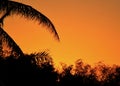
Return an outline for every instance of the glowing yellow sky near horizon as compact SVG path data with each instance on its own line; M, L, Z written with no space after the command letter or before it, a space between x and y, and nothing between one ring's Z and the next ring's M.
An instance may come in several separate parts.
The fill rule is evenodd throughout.
M39 26L37 22L27 20L21 17L16 16L12 16L6 19L5 22L5 31L12 37L25 53L37 52L40 51L44 50L49 49L50 54L53 58L55 63L59 63L61 62L73 64L77 59L81 58L85 62L91 64L93 64L99 61L102 61L107 64L119 64L120 66L120 0L15 0L23 3L28 4L35 8L47 16L53 22L60 37L61 42L57 42L54 38L52 34L45 29L45 27Z

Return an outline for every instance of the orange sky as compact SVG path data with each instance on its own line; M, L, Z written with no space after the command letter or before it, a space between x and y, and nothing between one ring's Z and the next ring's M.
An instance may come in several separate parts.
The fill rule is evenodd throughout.
M37 52L40 51L44 50L49 49L50 55L53 57L55 64L62 62L73 64L77 59L81 58L85 62L91 64L93 64L99 61L102 61L107 64L120 64L120 16L120 0L15 0L23 3L28 4L35 8L44 14L49 17L49 18L54 24L59 34L61 42L56 41L53 36L46 28L41 26L36 22L27 20L19 16L15 16L15 15L10 17L5 20L5 25L4 27L6 32L12 37L25 53Z

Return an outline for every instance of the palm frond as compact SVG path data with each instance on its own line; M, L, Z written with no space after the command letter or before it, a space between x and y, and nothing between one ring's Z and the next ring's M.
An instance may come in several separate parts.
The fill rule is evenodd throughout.
M44 25L47 26L49 31L54 34L54 36L58 41L59 39L59 37L57 32L52 22L44 15L32 7L28 5L23 4L18 2L12 1L3 1L1 5L0 3L0 11L1 11L5 12L10 11L10 15L15 14L24 16L24 17L29 19L38 21L39 23Z
M3 44L5 44L5 46L6 46L10 49L9 54L13 56L18 57L23 55L23 52L22 51L12 38L1 28L0 29L0 47L4 47ZM6 51L3 51L3 53L7 54L6 53ZM0 52L2 52L2 50L0 48Z

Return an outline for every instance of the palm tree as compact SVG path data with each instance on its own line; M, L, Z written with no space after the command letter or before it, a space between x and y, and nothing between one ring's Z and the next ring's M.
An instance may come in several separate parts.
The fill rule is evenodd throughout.
M0 29L2 29L4 23L4 19L8 16L15 14L20 15L31 20L35 20L39 22L39 24L43 24L43 25L47 26L49 31L54 34L54 36L59 42L59 37L57 32L52 22L44 15L32 7L28 5L27 5L17 2L9 0L0 0L0 14L3 14L1 18L0 19ZM1 45L2 43L1 38L6 39L7 42L8 40L8 44L12 49L15 48L14 50L18 52L18 51L22 52L20 53L23 54L22 51L12 38L3 30L0 30L0 34L1 33L0 35L4 35L2 36L4 37L0 37L0 52L2 49L2 45ZM4 38L5 37L7 38Z

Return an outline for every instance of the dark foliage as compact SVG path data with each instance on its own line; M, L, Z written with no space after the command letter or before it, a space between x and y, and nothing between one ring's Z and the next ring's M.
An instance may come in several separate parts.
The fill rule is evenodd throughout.
M28 55L23 55L25 56L17 59L16 59L13 57L4 58L0 58L0 83L4 83L5 85L6 86L40 86L42 84L45 86L56 86L57 82L56 84L57 77L57 73L54 69L52 60L50 56L45 52L42 52L40 53Z
M71 65L67 66L66 64L62 64L62 72L58 72L54 67L54 64L52 59L50 55L46 52L42 52L38 53L34 53L29 55L24 55L23 57L16 59L14 58L16 57L11 56L7 58L4 58L0 57L0 86L120 86L120 66L116 65L110 66L104 64L100 62L94 67L92 67L88 64L83 63L82 60L77 60L75 63L75 65Z

